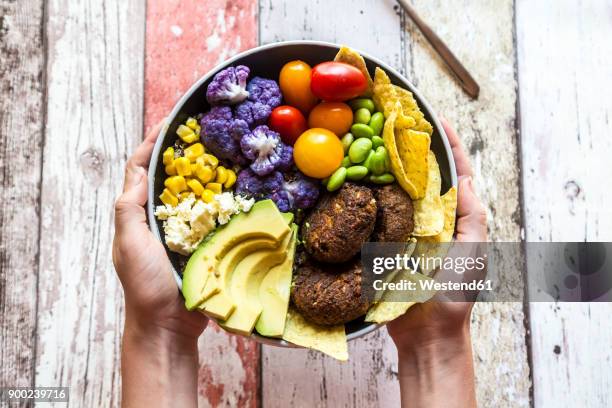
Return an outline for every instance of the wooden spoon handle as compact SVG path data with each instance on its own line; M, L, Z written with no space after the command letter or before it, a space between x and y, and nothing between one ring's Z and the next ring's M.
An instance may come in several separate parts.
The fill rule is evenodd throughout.
M440 38L419 16L407 0L397 0L408 15L423 34L424 36L441 57L445 63L456 76L465 92L474 99L478 98L480 88L478 84L452 52Z

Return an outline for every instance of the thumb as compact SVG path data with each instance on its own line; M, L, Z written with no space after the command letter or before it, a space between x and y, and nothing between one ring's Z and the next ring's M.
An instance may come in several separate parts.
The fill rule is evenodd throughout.
M137 166L128 166L126 169L124 190L115 203L115 227L118 231L131 225L140 224L146 224L146 214L143 206L144 206L147 200L147 192L146 171L143 167Z
M485 242L487 239L487 229L486 210L478 198L475 193L471 176L462 176L459 180L457 211L457 241L470 242Z

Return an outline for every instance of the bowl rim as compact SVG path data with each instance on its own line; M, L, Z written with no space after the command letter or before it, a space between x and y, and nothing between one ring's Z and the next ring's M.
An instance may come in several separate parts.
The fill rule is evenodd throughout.
M181 97L174 106L159 134L153 150L148 170L148 186L147 219L151 230L156 238L163 244L163 240L154 215L155 208L154 185L154 177L162 146L171 120L181 112L183 106L196 90L200 88L211 77L221 70L231 65L236 61L246 56L262 52L273 48L296 45L312 45L338 49L342 46L332 42L313 40L293 40L287 41L274 42L258 46L244 51L216 65L198 79ZM430 104L410 81L394 68L381 60L359 49L351 47L363 57L398 77L403 83L415 96L420 105L430 114L434 128L440 135L447 157L450 173L450 186L457 186L457 177L454 159L451 147L444 129ZM281 339L262 336L254 332L249 337L262 344L288 348L303 348ZM362 328L347 335L347 342L363 336L376 330L385 324L368 323ZM179 290L182 290L182 279L173 266L172 271Z

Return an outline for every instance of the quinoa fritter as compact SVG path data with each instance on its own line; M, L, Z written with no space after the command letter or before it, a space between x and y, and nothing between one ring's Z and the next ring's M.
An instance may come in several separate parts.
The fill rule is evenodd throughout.
M373 190L376 199L378 210L376 225L372 237L372 241L385 242L405 242L409 239L414 227L414 222L413 218L414 210L412 201L409 195L397 184L390 184Z
M322 198L318 205L306 218L303 225L303 240L306 251L317 261L332 263L339 263L346 262L359 252L363 243L367 241L375 226L377 209L376 201L370 188L352 183L345 183L337 193L328 194Z
M370 306L366 296L362 292L362 268L361 261L358 257L351 261L335 265L318 263L308 260L296 270L291 293L292 302L300 313L311 322L322 325L330 325L343 324L353 320L365 314Z

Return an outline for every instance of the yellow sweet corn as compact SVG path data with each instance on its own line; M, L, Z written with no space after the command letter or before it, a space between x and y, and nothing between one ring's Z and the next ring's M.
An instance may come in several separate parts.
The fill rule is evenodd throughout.
M237 177L235 172L233 170L229 169L227 171L227 178L223 186L224 186L225 189L229 189L230 188L235 184L236 180Z
M176 176L177 174L176 168L174 164L172 163L170 164L165 166L165 171L168 176Z
M179 175L177 176L168 177L164 182L165 187L173 194L177 196L183 191L187 190L187 185L184 177Z
M195 173L202 183L207 183L211 181L212 180L213 172L211 168L198 163L197 165L196 163L196 171Z
M180 176L189 176L192 174L191 171L191 167L189 159L185 157L180 157L174 160L174 165L176 168L177 174Z
M204 164L210 165L213 169L217 167L219 162L219 161L214 155L208 154L204 154L203 156L203 160Z
M174 160L174 148L172 147L168 147L164 152L162 156L163 158L163 163L166 167L172 164Z
M179 197L179 202L180 202L187 198L191 195L191 192L187 191L180 193L178 199Z
M181 139L182 140L187 143L193 143L199 139L198 135L190 128L184 125L180 125L177 129L176 133Z
M161 194L159 196L160 200L165 204L174 207L179 204L178 203L178 198L174 195L172 194L168 188L165 188Z
M216 170L216 175L215 182L220 184L224 184L226 182L227 178L227 169L222 166L218 166Z
M196 125L195 129L194 130L195 134L198 136L200 136L201 132L201 127L200 125Z
M222 186L220 183L212 182L206 184L206 189L213 191L216 194L220 194L222 191Z
M197 121L195 118L191 117L189 117L186 121L185 125L195 131L199 126Z
M201 196L202 200L207 203L214 201L215 192L211 191L210 189L206 189L202 192Z
M200 143L196 143L184 149L184 156L192 162L195 162L197 157L198 157L204 154L204 146Z
M196 196L200 196L204 190L204 188L200 182L195 179L191 179L186 183Z
M197 168L197 164L193 163L191 163L190 168L191 166L191 171L192 175L196 174Z

